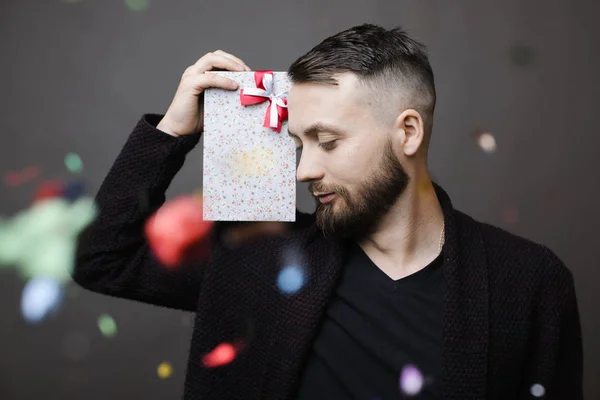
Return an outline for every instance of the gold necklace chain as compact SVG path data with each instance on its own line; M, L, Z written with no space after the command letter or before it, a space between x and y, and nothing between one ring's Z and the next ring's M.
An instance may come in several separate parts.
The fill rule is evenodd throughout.
M443 221L442 231L440 236L440 240L438 253L441 253L443 247L445 236L445 221Z

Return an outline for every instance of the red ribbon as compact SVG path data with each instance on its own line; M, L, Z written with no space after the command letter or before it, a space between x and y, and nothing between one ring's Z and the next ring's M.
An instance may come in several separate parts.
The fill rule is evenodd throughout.
M278 132L281 132L282 122L288 118L287 101L283 93L276 95L273 93L274 83L274 78L273 71L269 70L259 70L254 73L256 87L252 88L243 88L240 92L240 101L243 106L258 104L268 100L269 104L267 109L263 126L270 128Z

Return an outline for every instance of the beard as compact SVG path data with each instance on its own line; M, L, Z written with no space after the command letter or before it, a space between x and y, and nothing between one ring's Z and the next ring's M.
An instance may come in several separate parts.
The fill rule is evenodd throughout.
M322 205L317 197L316 222L325 237L335 237L343 239L352 238L358 240L375 232L378 223L389 211L407 187L409 181L409 177L402 166L393 153L391 140L385 148L381 162L365 180L358 185L357 193L353 194L343 187L331 187L326 190L319 190L318 184L310 185L310 192L336 192L336 197L330 202Z

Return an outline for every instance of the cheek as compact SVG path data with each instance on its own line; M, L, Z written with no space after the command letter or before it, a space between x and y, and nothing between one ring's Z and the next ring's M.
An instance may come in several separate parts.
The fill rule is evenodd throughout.
M373 166L380 159L371 148L363 144L364 145L355 145L344 150L344 154L342 156L342 161L344 170L342 172L355 177L355 179L359 178L372 170Z
M346 149L340 152L335 159L334 164L335 173L339 181L346 183L351 183L356 181L358 173L361 169L361 164L362 160L359 159L360 153L352 148L350 149Z
M364 181L372 169L372 162L373 158L370 154L366 153L358 146L353 146L345 149L338 154L332 159L330 164L327 169L331 179L330 181L344 188L348 193L348 195L352 195Z

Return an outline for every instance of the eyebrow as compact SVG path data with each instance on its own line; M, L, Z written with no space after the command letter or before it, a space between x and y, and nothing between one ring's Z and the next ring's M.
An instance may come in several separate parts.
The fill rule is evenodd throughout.
M322 123L315 123L304 130L304 135L311 137L315 137L318 133L323 132L328 132L340 135L344 134L342 130L334 126ZM297 134L292 132L288 131L288 135L294 137L299 138Z

